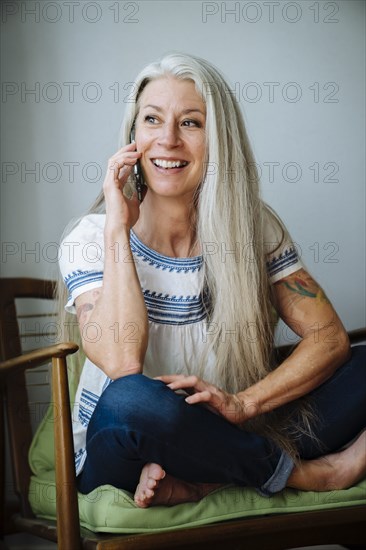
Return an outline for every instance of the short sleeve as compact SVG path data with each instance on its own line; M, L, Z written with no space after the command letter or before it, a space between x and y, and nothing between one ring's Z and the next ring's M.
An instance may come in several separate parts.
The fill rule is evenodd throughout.
M102 286L103 282L104 254L104 231L105 215L97 214L92 214L81 219L80 221L62 241L60 246L59 265L63 279L68 291L68 298L65 308L67 312L76 314L75 299L80 295L85 292Z
M266 255L266 264L270 282L272 284L282 279L304 267L298 254L296 245L292 240L288 231L281 220L273 213L266 208L264 218L264 236Z

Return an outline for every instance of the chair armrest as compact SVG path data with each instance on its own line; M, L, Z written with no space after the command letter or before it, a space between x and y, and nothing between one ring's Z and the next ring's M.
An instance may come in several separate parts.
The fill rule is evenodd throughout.
M19 370L38 367L54 357L66 357L67 355L75 353L79 348L75 343L71 342L62 343L32 351L10 359L0 362L0 376Z

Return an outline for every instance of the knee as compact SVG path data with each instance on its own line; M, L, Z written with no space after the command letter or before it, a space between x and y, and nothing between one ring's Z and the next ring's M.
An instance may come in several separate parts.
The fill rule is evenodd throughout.
M173 403L178 404L175 398L179 397L162 382L148 378L147 376L140 374L133 374L117 379L106 388L99 400L93 416L102 420L104 426L129 425L135 427L157 424L159 425L169 417L174 420L174 411L176 408Z
M153 403L163 391L166 385L161 382L152 379L142 374L134 374L126 376L114 380L100 397L107 401L117 402L121 404L125 407L127 413L130 406L133 410L142 403Z

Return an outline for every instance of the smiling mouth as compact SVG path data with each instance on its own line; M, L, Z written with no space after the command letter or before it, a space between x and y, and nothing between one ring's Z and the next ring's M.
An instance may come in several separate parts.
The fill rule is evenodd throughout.
M189 164L188 163L187 161L177 160L169 161L161 159L151 159L154 165L160 168L166 169L179 168L184 167Z

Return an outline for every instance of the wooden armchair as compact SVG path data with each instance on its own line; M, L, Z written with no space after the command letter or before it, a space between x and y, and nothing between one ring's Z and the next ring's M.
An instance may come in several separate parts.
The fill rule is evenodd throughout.
M7 421L15 487L19 500L19 511L13 519L16 529L50 540L57 541L61 550L93 549L106 550L129 549L180 549L196 547L214 549L220 549L225 545L229 548L283 549L314 544L340 544L350 547L366 545L366 505L311 512L285 514L229 521L203 526L152 534L116 535L95 534L80 527L74 465L70 405L68 390L66 357L78 350L77 345L72 343L54 345L22 354L19 321L17 317L16 300L20 298L35 298L49 302L53 299L55 284L51 281L17 278L1 280L0 316L1 338L0 388L3 404L0 408L0 452L3 465L4 461L5 418ZM32 433L26 381L26 372L52 360L52 386L54 407L55 459L57 498L57 522L42 520L35 517L29 505L28 494L31 473L27 457L32 438ZM2 533L4 533L4 494L5 472L2 468L0 483L0 514ZM352 343L360 342L366 338L366 329L350 333ZM283 357L290 352L291 346L280 347L278 353Z

